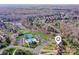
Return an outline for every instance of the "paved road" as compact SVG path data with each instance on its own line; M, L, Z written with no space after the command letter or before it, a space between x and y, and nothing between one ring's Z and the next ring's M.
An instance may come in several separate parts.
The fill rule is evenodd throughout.
M49 41L47 40L43 42L33 50L33 53L37 55L41 53L41 49L42 49L48 44L52 42L53 41Z

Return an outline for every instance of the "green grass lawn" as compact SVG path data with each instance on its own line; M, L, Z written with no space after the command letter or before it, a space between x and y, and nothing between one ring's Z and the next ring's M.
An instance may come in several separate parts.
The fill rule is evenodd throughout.
M51 37L49 35L43 32L33 32L29 30L20 30L18 31L24 34L28 33L33 35L34 36L38 34L39 36L40 34L41 39L49 39ZM24 38L24 35L20 36L15 37L18 39L21 38Z

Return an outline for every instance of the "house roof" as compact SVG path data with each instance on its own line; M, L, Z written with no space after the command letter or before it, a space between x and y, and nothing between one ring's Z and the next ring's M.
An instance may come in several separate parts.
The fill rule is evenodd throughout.
M29 39L33 38L32 34L25 34L25 38L28 39Z
M30 38L32 39L27 39L28 42L32 42L37 40L34 38Z

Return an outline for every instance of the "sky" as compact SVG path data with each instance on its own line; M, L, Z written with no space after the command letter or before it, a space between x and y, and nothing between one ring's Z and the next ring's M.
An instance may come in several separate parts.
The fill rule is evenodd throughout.
M0 7L12 7L10 8L15 7L19 7L23 8L34 7L39 7L37 8L42 7L46 7L44 8L49 7L53 7L53 8L57 7L64 8L65 7L66 8L79 7L79 4L0 4Z
M79 4L79 0L0 0L0 4Z

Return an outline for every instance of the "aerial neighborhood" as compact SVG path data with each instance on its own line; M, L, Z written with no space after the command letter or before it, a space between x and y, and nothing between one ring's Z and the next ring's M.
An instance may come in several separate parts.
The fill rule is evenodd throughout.
M34 6L36 5L31 5L27 7L28 6L24 5L26 7L20 7L16 5L12 5L12 8L11 6L9 7L0 7L0 55L38 55L42 54L47 55L67 55L72 54L70 55L79 54L79 24L79 8L77 5L71 6L73 5L69 6L63 5L64 6L60 5L59 6L53 5L42 5ZM55 38L56 37L57 39L56 40L60 43L56 43Z

